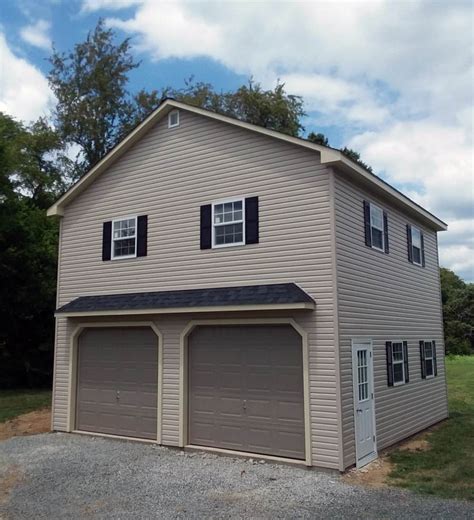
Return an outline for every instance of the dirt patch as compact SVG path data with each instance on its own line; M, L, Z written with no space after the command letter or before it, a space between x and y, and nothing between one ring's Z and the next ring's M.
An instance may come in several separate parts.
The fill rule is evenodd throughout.
M10 494L12 490L22 479L23 475L17 466L9 466L4 475L0 476L0 505L7 503Z
M361 469L354 468L350 470L342 476L342 480L347 484L368 486L369 487L377 488L388 487L387 478L393 468L393 465L390 461L387 453Z
M51 428L51 411L48 407L44 409L33 411L2 423L0 423L0 441L5 440L12 437L30 435L49 432Z
M396 450L410 451L413 452L426 451L430 449L429 436L435 427L428 430L386 450L374 461L361 469L354 468L350 470L341 477L344 482L349 484L366 486L376 488L388 487L388 477L394 467L390 459L390 453Z

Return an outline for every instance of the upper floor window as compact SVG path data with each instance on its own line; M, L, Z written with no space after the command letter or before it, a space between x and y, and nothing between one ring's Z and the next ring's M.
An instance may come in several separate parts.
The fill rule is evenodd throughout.
M436 347L435 340L429 341L420 341L421 372L422 378L431 378L437 375L437 366Z
M383 216L383 211L378 207L373 204L370 204L370 219L371 231L372 247L380 250L384 250L384 239Z
M245 232L244 227L245 218L244 199L236 199L238 200L227 201L219 203L214 203L212 206L213 240L213 247L219 247L244 244L244 236Z
M168 128L171 128L179 126L179 111L177 110L172 110L168 115Z
M365 240L366 241L366 245L374 249L387 253L389 252L388 231L388 218L386 212L384 211L378 206L370 202L364 201Z
M128 217L130 218L121 219L112 221L112 259L121 258L128 258L136 256L136 243L137 217Z
M423 234L421 230L415 226L407 225L407 234L408 256L409 261L414 264L421 266L425 266L424 241Z
M408 345L407 341L395 341L391 342L389 340L386 344L387 370L388 386L398 386L409 382L408 355Z

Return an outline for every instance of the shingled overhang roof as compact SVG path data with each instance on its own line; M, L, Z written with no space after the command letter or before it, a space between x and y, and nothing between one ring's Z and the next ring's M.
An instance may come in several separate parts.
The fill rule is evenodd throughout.
M315 309L315 301L304 291L294 283L213 288L134 293L88 296L80 297L61 307L56 311L57 315L70 317L79 316L176 313L191 312L226 311L297 309Z

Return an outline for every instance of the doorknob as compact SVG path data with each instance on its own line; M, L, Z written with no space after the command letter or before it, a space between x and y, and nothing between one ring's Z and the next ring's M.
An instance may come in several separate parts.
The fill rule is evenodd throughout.
M116 392L116 399L119 400L120 398L120 392L118 389Z
M242 404L243 408L243 410L246 410L246 406L247 408L246 404L247 404L246 400L243 400Z

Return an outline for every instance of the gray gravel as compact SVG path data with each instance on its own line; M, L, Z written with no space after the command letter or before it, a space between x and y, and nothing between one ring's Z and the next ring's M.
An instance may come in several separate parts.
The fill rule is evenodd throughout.
M371 490L342 483L338 476L301 468L216 456L212 454L186 453L152 445L94 437L55 433L17 438L0 443L0 478L14 475L17 481L3 502L0 495L0 519L75 519L82 518L105 519L204 519L208 518L231 519L324 519L328 518L395 519L427 518L434 519L474 519L474 504L424 497L398 490Z

